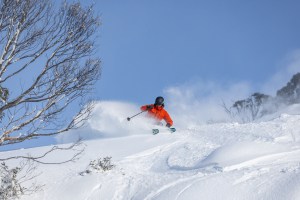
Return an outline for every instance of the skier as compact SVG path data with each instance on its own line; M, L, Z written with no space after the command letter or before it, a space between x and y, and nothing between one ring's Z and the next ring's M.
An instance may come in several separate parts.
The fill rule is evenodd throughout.
M141 111L147 111L148 116L154 119L158 123L156 124L162 125L161 120L164 119L164 120L167 124L166 125L169 129L173 124L173 122L167 111L164 108L164 98L160 96L155 99L155 103L153 104L141 106Z

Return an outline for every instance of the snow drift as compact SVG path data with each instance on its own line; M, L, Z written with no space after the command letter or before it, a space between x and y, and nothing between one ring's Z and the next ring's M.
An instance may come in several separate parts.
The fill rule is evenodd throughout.
M86 146L85 152L77 162L60 165L38 165L38 172L43 172L34 180L40 184L45 184L42 190L28 196L21 196L23 200L41 199L48 200L58 199L115 200L131 199L136 200L145 199L158 200L175 199L179 200L208 199L238 199L248 200L256 199L273 200L300 199L300 125L299 105L295 105L282 114L273 115L260 121L244 124L230 122L214 123L194 123L189 128L179 127L174 134L166 133L151 135L151 125L143 122L142 118L137 118L129 122L125 121L129 113L134 114L133 110L138 110L138 106L120 102L102 102L96 108L95 116L89 121L89 126L82 130L78 130L76 134L87 138L84 142ZM90 161L110 155L115 168L105 172L94 172L83 175L79 172L86 170ZM0 153L1 157L25 154L39 155L50 147L41 147ZM47 158L50 162L66 158L67 154L62 152L58 155L53 155ZM58 138L62 141L72 140L71 133L65 138Z

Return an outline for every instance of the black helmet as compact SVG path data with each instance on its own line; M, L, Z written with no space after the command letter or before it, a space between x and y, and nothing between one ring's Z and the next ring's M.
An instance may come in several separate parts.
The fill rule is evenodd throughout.
M155 101L155 105L160 105L164 106L164 98L160 96L156 98Z

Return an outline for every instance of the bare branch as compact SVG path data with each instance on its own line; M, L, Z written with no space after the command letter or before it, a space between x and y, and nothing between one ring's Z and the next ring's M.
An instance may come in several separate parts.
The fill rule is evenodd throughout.
M70 162L73 162L77 160L83 152L85 148L81 140L78 140L78 141L66 147L53 146L53 147L40 155L36 156L38 155L32 156L33 155L21 156L13 156L5 158L1 158L0 161L6 161L14 159L22 159L34 161L34 162L42 164L62 164ZM44 160L47 159L47 156L52 153L56 152L59 151L70 151L75 152L77 153L72 153L71 157L68 159L62 160L64 161L50 162L42 161L44 158Z
M71 4L64 2L59 10L55 11L52 7L51 1L45 0L26 0L22 1L16 0L2 0L0 6L0 89L5 88L6 93L0 93L0 120L2 127L0 127L0 146L10 144L22 142L26 140L43 136L56 135L77 127L85 121L90 114L92 106L86 102L86 98L101 74L100 59L91 57L95 51L94 36L99 24L99 18L93 14L93 7L83 8L79 3ZM70 120L61 118L63 114L71 105L78 104L80 101L82 105ZM17 82L21 79L24 84L19 89L10 83Z

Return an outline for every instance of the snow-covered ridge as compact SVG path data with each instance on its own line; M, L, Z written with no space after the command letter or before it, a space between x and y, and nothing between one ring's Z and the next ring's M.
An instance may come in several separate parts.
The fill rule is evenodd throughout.
M244 124L234 123L196 124L192 127L186 128L180 127L173 135L166 132L153 136L147 126L136 128L135 133L119 137L96 139L85 141L86 149L80 160L75 163L70 163L62 165L40 165L38 170L42 171L41 175L37 177L37 182L46 185L42 191L30 196L25 196L21 199L63 199L102 199L132 199L136 200L145 199L176 199L180 200L191 199L283 199L300 199L300 125L300 116L295 113L289 114L284 113L272 116L264 121L260 121ZM117 166L108 172L99 173L95 172L84 176L78 174L87 168L89 161L106 156L112 156L112 162ZM0 156L28 153L38 154L48 147L29 149L10 152L2 152ZM64 154L54 155L48 159L53 160L64 157ZM117 128L121 132L123 127ZM130 132L130 128L125 130Z

